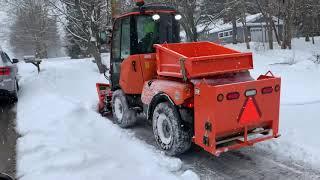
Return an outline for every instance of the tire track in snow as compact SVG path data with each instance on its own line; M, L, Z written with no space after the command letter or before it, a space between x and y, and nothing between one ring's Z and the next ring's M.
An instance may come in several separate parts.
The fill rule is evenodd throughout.
M301 102L293 103L281 103L281 105L288 106L302 106L307 105L320 104L320 100L316 100L312 101Z
M259 179L288 179L292 180L299 179L316 179L320 178L320 171L312 169L309 166L299 162L295 162L289 159L284 159L278 160L272 152L267 152L262 149L253 146L236 151L231 151L223 154L219 157L216 157L206 152L197 146L193 146L191 150L179 157L183 162L183 168L187 168L197 173L203 180L220 179L241 179L245 180L250 179L254 180ZM144 120L140 120L140 123L130 131L134 132L136 137L155 147L156 147L151 128ZM110 116L109 119L113 119ZM301 164L299 166L295 164Z

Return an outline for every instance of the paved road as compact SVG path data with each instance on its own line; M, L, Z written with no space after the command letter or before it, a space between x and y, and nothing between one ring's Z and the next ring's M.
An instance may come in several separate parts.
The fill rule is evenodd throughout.
M15 152L16 142L17 136L15 130L14 131L16 115L15 106L8 107L3 101L5 101L0 99L0 172L4 172L13 176L15 176L16 169Z
M298 180L320 179L320 170L312 168L310 165L285 159L280 160L273 155L272 152L266 152L255 147L246 148L241 150L228 152L223 154L219 157L215 157L199 148L195 146L189 151L179 157L184 163L184 169L191 169L195 172L200 175L201 180L207 180L216 179L214 180L224 179L257 180L262 179L266 180L283 179L293 180L300 179ZM151 145L156 146L150 125L146 125L146 123L139 123L133 130L137 138L142 140Z

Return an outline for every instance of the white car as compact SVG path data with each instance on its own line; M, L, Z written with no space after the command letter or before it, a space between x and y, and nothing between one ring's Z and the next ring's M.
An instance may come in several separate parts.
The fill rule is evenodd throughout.
M20 62L17 60L19 59L13 59L11 60L7 54L3 51L0 50L0 98L7 97L14 101L17 101L18 99L18 93L19 87L17 77L18 69L16 63Z

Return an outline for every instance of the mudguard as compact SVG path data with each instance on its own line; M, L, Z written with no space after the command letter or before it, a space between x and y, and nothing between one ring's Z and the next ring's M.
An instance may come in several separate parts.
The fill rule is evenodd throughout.
M153 80L146 82L144 85L142 94L141 99L144 104L150 104L153 98L158 94L162 93L167 95L172 101L175 105L180 105L184 103L186 99L193 97L193 85L188 83L174 81L166 80Z

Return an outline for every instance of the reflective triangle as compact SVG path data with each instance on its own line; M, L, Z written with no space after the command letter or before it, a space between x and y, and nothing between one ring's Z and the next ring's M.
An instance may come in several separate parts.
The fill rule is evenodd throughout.
M239 119L240 124L248 124L253 123L259 120L260 118L260 114L251 96L248 100L241 115L240 120Z

